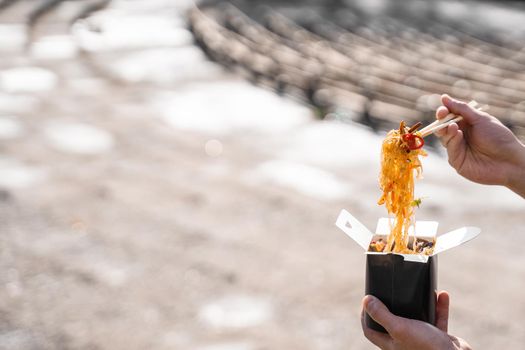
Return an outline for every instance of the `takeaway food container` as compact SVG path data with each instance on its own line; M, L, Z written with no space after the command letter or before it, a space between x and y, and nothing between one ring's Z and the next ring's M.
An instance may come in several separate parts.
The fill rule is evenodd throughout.
M480 229L476 227L463 227L436 237L439 222L431 221L417 221L414 228L408 231L412 239L416 237L428 241L435 241L434 248L432 255L386 253L369 251L370 243L379 238L385 238L390 232L391 223L388 218L380 218L374 234L370 231L347 211L342 209L336 222L336 226L364 248L366 256L366 277L365 294L371 294L380 299L389 309L393 313L399 316L419 320L433 324L435 323L436 294L437 290L437 254L460 245L476 237L480 233ZM366 325L372 329L386 333L385 329L365 314Z

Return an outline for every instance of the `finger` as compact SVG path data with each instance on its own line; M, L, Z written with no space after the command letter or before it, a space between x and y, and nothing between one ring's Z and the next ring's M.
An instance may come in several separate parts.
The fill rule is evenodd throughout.
M442 96L442 102L445 107L447 107L450 112L461 116L465 119L468 124L476 124L482 117L483 119L483 114L466 103L452 98L446 94Z
M440 291L438 295L437 303L436 308L436 327L446 333L448 333L448 324L449 312L450 298L448 292L444 291Z
M444 147L447 147L450 140L454 137L457 132L459 128L457 124L455 123L451 123L450 125L442 130L443 132L439 137L441 142Z
M442 119L446 117L450 112L445 106L441 106L437 108L436 113L436 119Z
M361 313L361 323L364 335L371 342L375 345L384 350L387 349L393 349L393 342L391 337L387 334L376 331L369 328L368 327L365 322L365 313L364 308Z
M444 129L439 130L435 132L434 131L434 136L435 134L438 138L442 138L445 135L447 130L446 129L448 128L444 128Z
M363 305L365 310L372 319L384 327L388 333L392 336L396 336L403 323L403 319L392 314L384 304L380 300L373 296L367 295L363 300Z
M459 128L458 124L454 123L452 123L446 128L446 132L445 134L442 138L443 145L447 148L448 148L448 145L451 139L456 135Z
M436 113L436 119L439 120L444 118L450 113L446 107L445 106L441 106L437 108ZM446 132L446 130L442 129L435 132L435 135L438 137L442 137Z
M464 138L462 130L457 130L455 134L448 142L446 146L449 162L454 168L459 169L465 157L465 151L466 147Z

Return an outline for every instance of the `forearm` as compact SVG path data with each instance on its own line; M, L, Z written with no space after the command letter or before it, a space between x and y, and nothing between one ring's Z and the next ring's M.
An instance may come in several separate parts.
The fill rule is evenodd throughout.
M521 142L519 147L517 147L516 154L515 162L511 166L508 176L508 180L505 186L513 191L524 198L525 198L525 147Z

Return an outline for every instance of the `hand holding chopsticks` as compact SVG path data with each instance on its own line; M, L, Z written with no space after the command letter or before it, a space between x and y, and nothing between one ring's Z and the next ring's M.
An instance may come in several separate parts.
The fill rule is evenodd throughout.
M436 121L428 125L424 128L419 131L421 137L425 137L449 126L450 124L461 121L464 118L451 113L444 118ZM468 105L479 110L487 107L485 106L477 107L478 103L472 99L468 104Z
M505 186L525 198L525 145L514 135L512 131L496 118L485 112L480 112L474 103L468 104L443 94L441 98L442 105L437 109L436 114L440 120L433 123L423 129L424 136L434 132L438 125L449 125L448 123L461 115L465 124L460 127L453 125L436 133L447 152L449 164L462 176L474 182L485 184ZM414 134L422 136L421 131Z
M403 120L400 124L399 132L404 145L410 150L416 150L421 148L425 143L423 138L438 131L446 128L453 123L461 121L464 117L451 113L450 113L443 118L437 120L418 131L417 130L422 124L420 121L408 129ZM479 107L477 101L471 100L467 105L470 107L481 111L482 109L487 107L486 105Z

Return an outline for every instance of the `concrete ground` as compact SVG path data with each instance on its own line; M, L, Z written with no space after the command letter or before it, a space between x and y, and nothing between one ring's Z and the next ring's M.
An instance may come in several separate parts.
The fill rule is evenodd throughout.
M0 342L0 349L174 349L227 350L284 349L372 349L360 329L359 314L364 288L364 255L360 248L333 225L341 208L346 208L372 229L385 210L376 205L379 148L382 137L361 126L317 121L308 107L250 84L205 59L186 30L183 15L187 1L138 0L113 2L109 7L70 28L67 21L80 10L80 2L65 2L39 22L29 38L24 23L33 2L20 1L0 14ZM525 320L525 257L520 252L525 201L503 188L476 185L459 178L439 152L431 152L424 162L425 178L416 183L418 194L425 197L417 218L439 221L441 233L466 225L479 226L484 232L476 239L439 257L439 286L452 294L450 333L467 339L475 349L519 349L525 341L522 324Z

